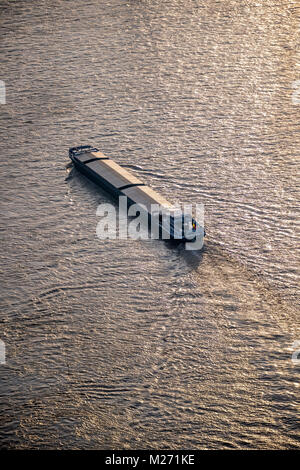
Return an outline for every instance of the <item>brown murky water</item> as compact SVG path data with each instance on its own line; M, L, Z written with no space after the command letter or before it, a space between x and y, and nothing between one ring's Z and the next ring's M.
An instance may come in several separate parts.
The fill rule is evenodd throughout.
M292 363L293 342L300 339L298 289L299 277L299 180L296 172L299 159L299 105L293 99L295 81L299 79L299 4L291 1L134 1L1 1L1 78L6 84L6 105L0 105L2 242L1 247L1 338L6 344L6 364L0 364L0 440L3 448L172 448L300 448L299 417L299 365ZM110 199L75 170L66 181L67 147L90 142L125 166L172 201L204 203L207 235L204 252L194 254L160 241L100 241L96 236L96 206Z

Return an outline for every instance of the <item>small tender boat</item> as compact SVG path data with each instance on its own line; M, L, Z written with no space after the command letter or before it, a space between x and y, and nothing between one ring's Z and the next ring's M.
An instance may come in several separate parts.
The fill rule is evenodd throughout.
M190 229L186 229L186 222L181 211L151 188L143 183L142 181L95 148L88 145L73 147L69 149L69 156L73 162L76 168L116 198L123 196L127 196L128 205L137 204L144 210L146 209L150 218L154 216L153 207L159 207L159 214L156 213L157 218L161 232L160 233L162 238L175 240L179 242L191 242L195 240L198 233L204 234L204 228L200 226L191 215L189 223ZM164 224L164 213L169 213L169 224Z

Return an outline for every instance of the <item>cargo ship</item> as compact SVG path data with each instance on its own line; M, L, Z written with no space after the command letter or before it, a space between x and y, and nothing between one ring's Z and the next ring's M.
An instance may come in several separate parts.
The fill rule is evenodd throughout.
M115 198L122 196L127 196L128 205L136 204L146 211L150 219L156 215L160 230L160 238L173 240L179 242L194 242L198 233L202 238L205 234L204 228L191 216L187 218L180 210L151 188L145 184L138 178L97 149L89 145L83 145L81 146L73 147L69 149L69 156L77 169ZM169 213L169 224L164 224L164 214ZM153 207L159 207L159 214L154 214Z

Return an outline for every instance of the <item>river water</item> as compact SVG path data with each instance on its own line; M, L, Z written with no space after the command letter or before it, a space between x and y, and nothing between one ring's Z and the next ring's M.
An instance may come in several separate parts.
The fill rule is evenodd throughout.
M295 1L118 0L22 1L1 0L1 77L6 86L6 104L0 104L1 135L1 338L6 348L6 364L0 364L0 446L4 448L37 449L155 449L300 448L299 389L300 364L292 360L293 342L300 340L298 287L299 279L299 182L296 165L299 160L299 105L294 86L300 77L299 58L296 53L299 42L300 8ZM67 168L69 147L88 143L97 147L173 202L204 203L206 235L204 251L194 253L158 240L99 240L96 235L97 205L111 198L77 172Z

